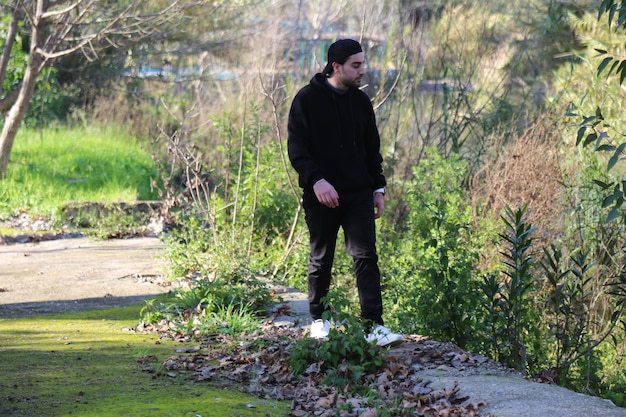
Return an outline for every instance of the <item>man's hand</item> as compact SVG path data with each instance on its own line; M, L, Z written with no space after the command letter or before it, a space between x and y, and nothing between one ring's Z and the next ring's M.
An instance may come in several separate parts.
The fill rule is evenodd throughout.
M339 196L337 192L333 186L325 180L323 179L316 182L313 187L314 192L319 202L324 205L330 208L336 208L339 204Z
M375 219L377 219L381 217L383 213L385 205L384 200L384 194L380 192L375 192L374 195Z

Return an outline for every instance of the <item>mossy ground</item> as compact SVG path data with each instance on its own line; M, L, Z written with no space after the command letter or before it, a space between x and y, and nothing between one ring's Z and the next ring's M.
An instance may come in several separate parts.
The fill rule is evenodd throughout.
M166 376L160 367L164 359L175 353L175 348L183 346L179 343L158 340L158 335L146 335L122 330L137 324L140 306L19 319L0 319L0 415L5 417L24 416L90 416L107 417L134 416L269 416L286 415L289 407L288 403L264 400L241 393L234 389L221 389L217 386L189 381L185 375ZM150 373L142 369L150 365L156 372ZM139 362L141 358L147 358L148 364Z

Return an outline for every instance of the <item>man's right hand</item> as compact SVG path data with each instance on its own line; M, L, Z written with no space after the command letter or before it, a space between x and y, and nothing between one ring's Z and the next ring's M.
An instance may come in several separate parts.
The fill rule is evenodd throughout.
M330 208L336 208L339 204L339 196L337 192L333 186L328 182L324 178L314 183L313 190L319 202L324 205Z

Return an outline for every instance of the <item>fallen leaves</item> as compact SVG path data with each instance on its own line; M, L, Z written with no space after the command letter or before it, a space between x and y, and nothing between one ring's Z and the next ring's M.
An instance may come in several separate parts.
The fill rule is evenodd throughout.
M383 410L395 416L458 417L476 416L484 402L472 400L461 395L458 385L448 389L433 389L430 382L419 377L418 372L424 369L465 369L484 366L488 359L478 355L470 355L453 344L433 342L422 336L407 336L407 341L398 347L379 351L385 358L384 366L375 374L364 375L357 381L350 381L347 385L322 383L325 377L320 362L311 363L301 377L295 377L289 366L289 352L296 342L305 336L302 330L294 327L277 327L269 324L240 342L220 335L211 340L201 341L199 347L178 349L176 353L165 360L163 364L168 373L177 372L199 382L214 381L232 384L239 389L264 398L292 401L292 416L336 416L349 417L356 416L375 417Z

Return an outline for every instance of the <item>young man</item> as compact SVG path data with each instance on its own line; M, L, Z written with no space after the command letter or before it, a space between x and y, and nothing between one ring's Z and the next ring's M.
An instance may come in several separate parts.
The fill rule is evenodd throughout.
M370 98L359 89L365 70L365 59L360 43L350 39L340 39L329 47L327 55L328 61L322 73L318 73L295 96L290 110L288 122L288 150L291 163L299 175L299 183L303 190L303 205L310 236L310 253L308 271L309 305L313 322L310 329L311 338L325 338L329 335L330 323L321 317L327 307L321 301L329 291L338 230L342 226L345 236L346 249L353 258L362 317L369 340L383 346L401 343L404 339L402 335L393 333L383 325L381 286L375 242L375 219L381 217L384 209L384 189L386 181L382 171L382 158L380 152L380 139Z

